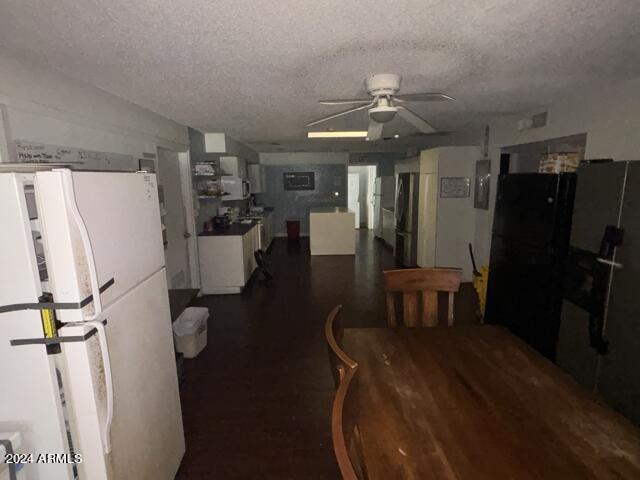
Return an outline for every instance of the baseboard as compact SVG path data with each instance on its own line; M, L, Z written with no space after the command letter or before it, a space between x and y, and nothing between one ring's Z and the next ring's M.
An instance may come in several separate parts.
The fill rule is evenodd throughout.
M231 287L219 286L221 287L216 287L209 289L206 291L202 291L202 295L207 295L230 294L238 294L242 292L242 287Z
M274 236L278 238L286 238L288 237L287 233L276 233ZM300 235L300 237L309 237L309 233L307 232L301 232Z

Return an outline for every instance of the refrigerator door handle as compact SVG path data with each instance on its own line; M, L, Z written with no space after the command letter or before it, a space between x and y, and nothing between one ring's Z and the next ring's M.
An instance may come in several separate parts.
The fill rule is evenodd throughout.
M603 264L610 266L614 268L621 268L624 266L621 263L606 259L600 257L596 257L596 261Z
M92 293L94 308L94 314L86 318L87 321L97 320L102 311L102 307L100 293L100 288L95 264L95 260L88 231L77 206L73 188L72 174L70 170L65 169L60 170L65 201L70 215L77 227L81 238L88 268Z
M111 427L113 419L113 405L114 401L113 394L113 384L109 354L105 327L102 321L90 321L85 322L95 327L96 329L101 352L104 372L106 391L106 416L104 425L102 427L102 437L103 449L106 455L111 452Z

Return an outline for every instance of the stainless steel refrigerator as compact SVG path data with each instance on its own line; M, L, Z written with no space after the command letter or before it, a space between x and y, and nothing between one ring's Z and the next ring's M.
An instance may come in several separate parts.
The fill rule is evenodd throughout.
M585 386L597 392L616 409L636 423L640 423L640 318L640 250L637 246L640 238L640 162L594 162L584 164L579 168L569 254L564 285L564 297L558 342L557 363Z
M419 174L415 173L401 173L397 175L396 198L395 207L396 229L395 259L398 266L407 267L413 267L417 266L417 239L418 217L419 185Z
M375 181L373 197L374 207L374 220L373 224L374 234L377 237L382 237L382 195L381 191L382 187L382 177L376 177Z

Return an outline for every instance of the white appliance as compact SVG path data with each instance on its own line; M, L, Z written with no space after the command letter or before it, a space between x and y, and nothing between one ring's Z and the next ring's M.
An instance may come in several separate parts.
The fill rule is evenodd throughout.
M248 199L251 193L250 182L239 177L227 176L226 175L221 177L222 184L224 195L221 201L230 201Z
M382 238L382 191L382 177L376 177L375 182L373 197L374 209L373 207L374 224L373 222L374 236Z
M0 297L0 382L2 386L0 424L9 425L20 433L25 453L82 454L82 463L27 463L24 477L30 480L67 480L76 478L96 480L143 479L174 479L185 449L167 291L156 176L148 173L74 172L64 168L28 173L0 173ZM46 291L52 295L50 300L60 322L57 333L45 325L46 311L41 300Z
M360 193L360 177L359 173L348 173L348 211L355 213L354 222L354 226L357 230L360 228L360 202L358 201Z
M375 177L374 198L374 216L375 220L374 227L374 233L376 237L387 239L385 229L391 228L394 229L393 236L395 236L395 225L391 225L392 221L387 223L390 227L385 227L384 216L384 208L391 208L393 211L395 200L395 177L392 175L388 176ZM390 241L389 244L393 245L395 241Z

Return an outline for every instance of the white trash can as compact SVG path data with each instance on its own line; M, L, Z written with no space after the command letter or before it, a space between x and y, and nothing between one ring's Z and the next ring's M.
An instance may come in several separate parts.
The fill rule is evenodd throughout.
M176 320L173 325L174 337L176 351L183 354L185 358L194 358L204 349L207 343L207 321L209 317L209 312L207 308L201 307L187 307Z

